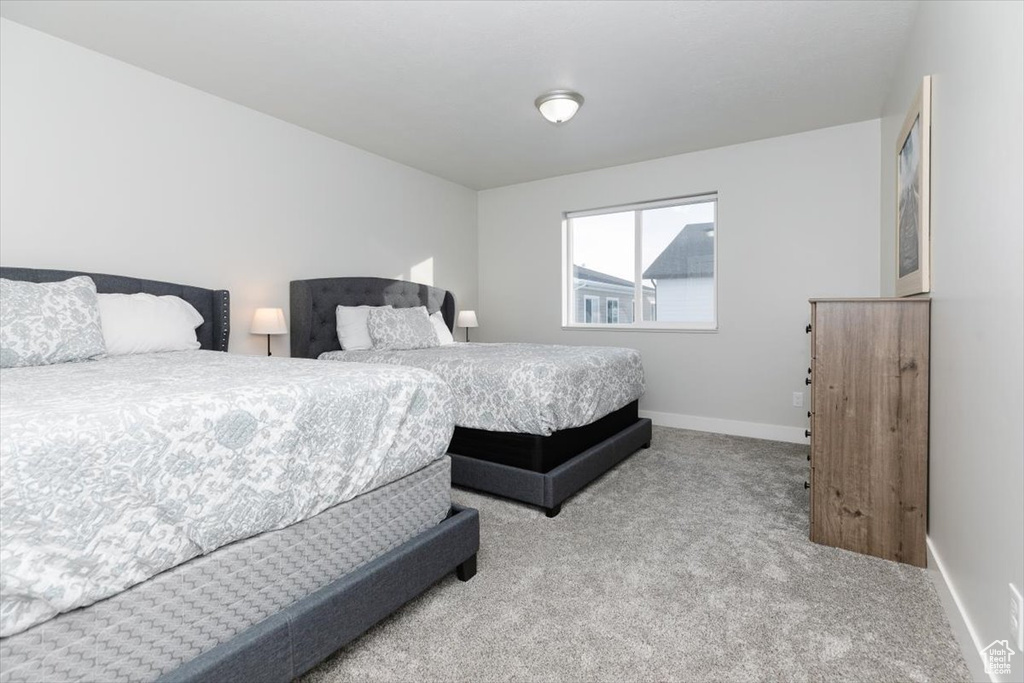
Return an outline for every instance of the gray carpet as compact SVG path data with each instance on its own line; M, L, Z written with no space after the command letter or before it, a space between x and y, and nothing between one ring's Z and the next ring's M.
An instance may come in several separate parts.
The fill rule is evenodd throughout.
M483 534L478 575L466 584L447 578L310 673L304 683L348 681L742 681L754 680L833 681L965 681L971 679L930 581L923 570L810 543L808 539L808 497L802 485L807 473L807 447L656 427L653 448L638 453L565 504L559 517L549 520L538 509L456 490L456 502L480 509Z

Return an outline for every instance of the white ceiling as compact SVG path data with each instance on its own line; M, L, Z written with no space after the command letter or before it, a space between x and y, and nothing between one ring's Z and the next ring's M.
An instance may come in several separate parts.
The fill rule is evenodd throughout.
M476 189L493 187L868 119L878 116L888 83L916 10L916 2L480 2L186 1L2 0L2 16L350 144ZM557 127L542 119L532 104L539 93L556 88L578 89L587 99L576 119Z

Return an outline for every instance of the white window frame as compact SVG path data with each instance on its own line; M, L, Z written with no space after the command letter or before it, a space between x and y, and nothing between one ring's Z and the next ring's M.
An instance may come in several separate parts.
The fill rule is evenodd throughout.
M718 332L718 264L720 224L717 206L718 192L707 192L701 194L576 211L563 211L562 232L563 257L562 318L562 330L598 330L676 332ZM642 235L642 211L647 210L710 202L714 202L716 206L715 213L713 279L713 321L681 321L669 322L649 321L643 320ZM616 324L574 322L575 293L573 289L573 242L572 219L582 217L626 212L634 211L635 266L634 279L634 301L633 322Z
M620 324L620 300L616 297L609 297L605 299L605 322L608 324L614 324L616 325ZM615 321L611 321L611 305L614 301L615 307Z

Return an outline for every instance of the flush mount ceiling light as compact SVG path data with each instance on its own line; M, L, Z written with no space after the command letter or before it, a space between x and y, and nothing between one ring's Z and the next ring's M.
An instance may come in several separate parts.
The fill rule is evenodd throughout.
M576 92L568 90L553 90L538 97L534 102L543 117L552 123L558 124L566 122L575 115L584 102L583 96Z

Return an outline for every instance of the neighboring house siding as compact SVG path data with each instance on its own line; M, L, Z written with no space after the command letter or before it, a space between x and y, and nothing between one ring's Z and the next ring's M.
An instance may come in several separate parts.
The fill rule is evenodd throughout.
M658 280L656 289L657 293L658 320L664 322L714 322L714 289L713 278L679 278Z
M657 295L657 321L670 323L715 323L714 264L714 223L687 224L643 273L644 280L654 282Z
M633 282L582 266L574 266L573 281L572 323L599 324L629 324L633 322L635 288ZM644 320L652 320L654 307L654 289L644 284L643 290L644 308ZM608 300L618 301L618 321L608 321ZM586 320L586 302L589 296L596 298L594 314L590 320Z
M619 300L619 323L630 323L633 319L633 292L629 288L577 280L575 291L575 313L574 322L580 323L585 322L585 299L589 296L598 297L599 303L597 310L597 319L592 320L591 323L606 323L607 303L609 298Z

